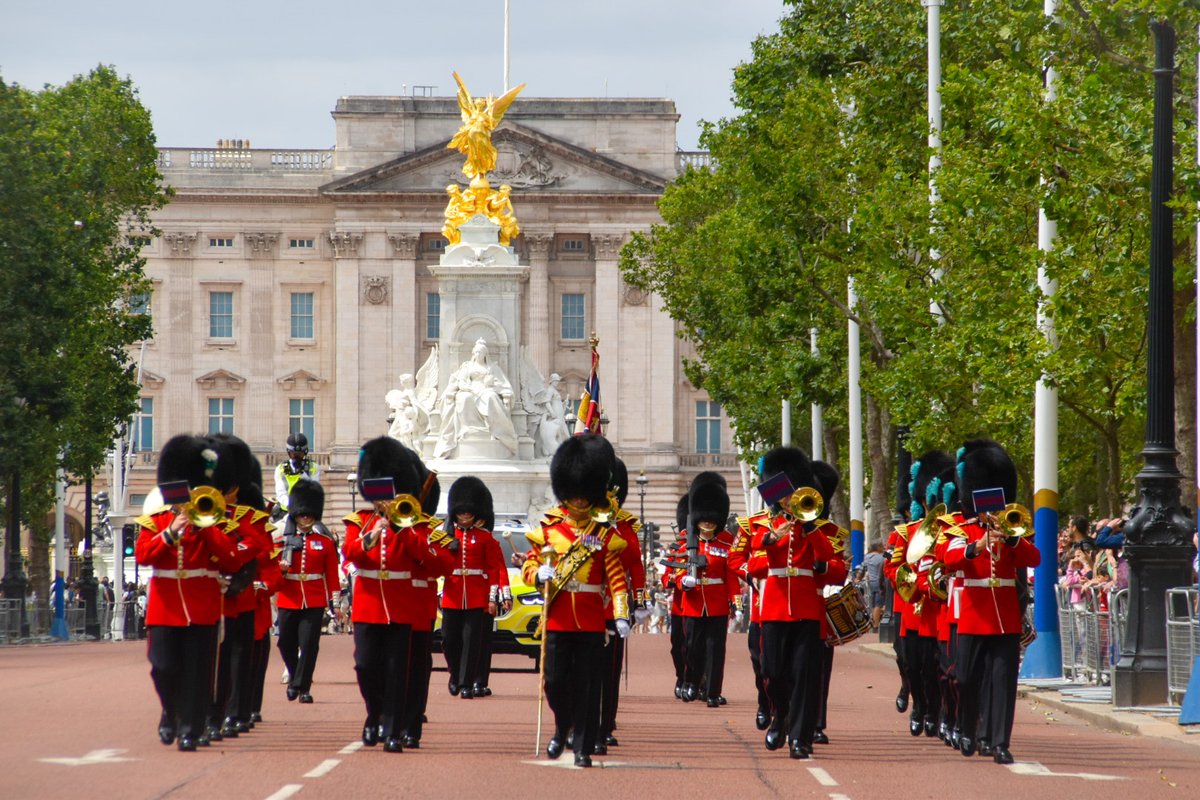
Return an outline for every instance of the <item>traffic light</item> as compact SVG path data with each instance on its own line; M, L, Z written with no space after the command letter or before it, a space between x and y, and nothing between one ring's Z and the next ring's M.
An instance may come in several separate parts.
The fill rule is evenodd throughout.
M123 553L124 557L131 557L134 555L136 526L131 523L127 523L122 526Z

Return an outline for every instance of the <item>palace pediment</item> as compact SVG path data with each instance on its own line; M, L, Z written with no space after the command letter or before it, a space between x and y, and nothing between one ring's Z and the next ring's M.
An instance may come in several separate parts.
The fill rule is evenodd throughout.
M246 378L224 369L218 369L195 378L196 383L203 389L208 390L216 389L231 390L240 390L245 383Z
M493 134L492 140L497 150L497 168L488 176L493 188L508 183L516 192L661 194L667 182L661 177L506 120ZM465 160L462 154L447 147L448 140L321 186L320 193L334 198L367 195L443 192L449 183L467 184L467 180L460 170Z

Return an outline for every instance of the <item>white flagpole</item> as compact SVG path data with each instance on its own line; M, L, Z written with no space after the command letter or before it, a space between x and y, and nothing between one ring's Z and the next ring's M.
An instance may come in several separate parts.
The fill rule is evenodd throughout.
M823 460L822 440L823 432L823 407L819 404L813 403L811 409L811 455L814 460ZM813 356L819 355L817 340L818 334L817 328L810 328L811 352Z
M510 0L505 0L504 5L503 48L503 92L507 93L510 87Z
M850 524L852 568L862 563L865 554L864 527L864 502L863 489L864 475L862 431L862 403L860 381L860 333L858 323L852 318L848 322L848 391L849 462L850 474L849 484ZM857 301L854 278L848 280L848 304L851 311L856 313Z

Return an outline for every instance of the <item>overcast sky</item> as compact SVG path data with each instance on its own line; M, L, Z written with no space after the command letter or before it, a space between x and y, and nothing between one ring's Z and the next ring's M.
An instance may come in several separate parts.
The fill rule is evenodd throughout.
M462 75L473 95L500 94L503 80L503 0L344 0L320 4L309 0L206 0L199 2L127 0L5 0L0 16L0 79L30 88L61 84L103 62L132 78L152 116L160 147L213 146L218 138L250 139L254 147L326 148L333 145L335 133L330 113L342 95L398 95L416 85L436 85L435 95L453 95L452 69ZM750 57L750 44L758 34L774 32L785 7L782 0L511 0L511 80L529 84L524 97L669 97L681 116L676 140L685 150L696 147L699 119L714 121L731 114L730 87L733 66Z

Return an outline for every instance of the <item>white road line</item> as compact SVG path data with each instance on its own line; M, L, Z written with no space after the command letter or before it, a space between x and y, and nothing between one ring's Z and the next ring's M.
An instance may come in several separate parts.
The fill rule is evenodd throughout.
M352 742L340 750L338 754L347 755L352 754L363 747L363 743L360 740Z
M304 775L305 778L320 778L332 771L335 767L341 763L341 759L326 759L319 765Z
M839 786L838 782L830 776L828 772L822 768L816 767L807 767L811 775L823 786Z
M298 792L303 788L303 784L286 784L279 790L265 799L268 800L285 800Z
M829 800L850 800L850 797L847 795L839 793L834 793L829 795Z
M1085 780L1098 781L1109 781L1128 780L1124 777L1097 773L1077 772L1054 772L1038 762L1019 762L1006 766L1010 771L1019 775L1050 777L1073 777Z

